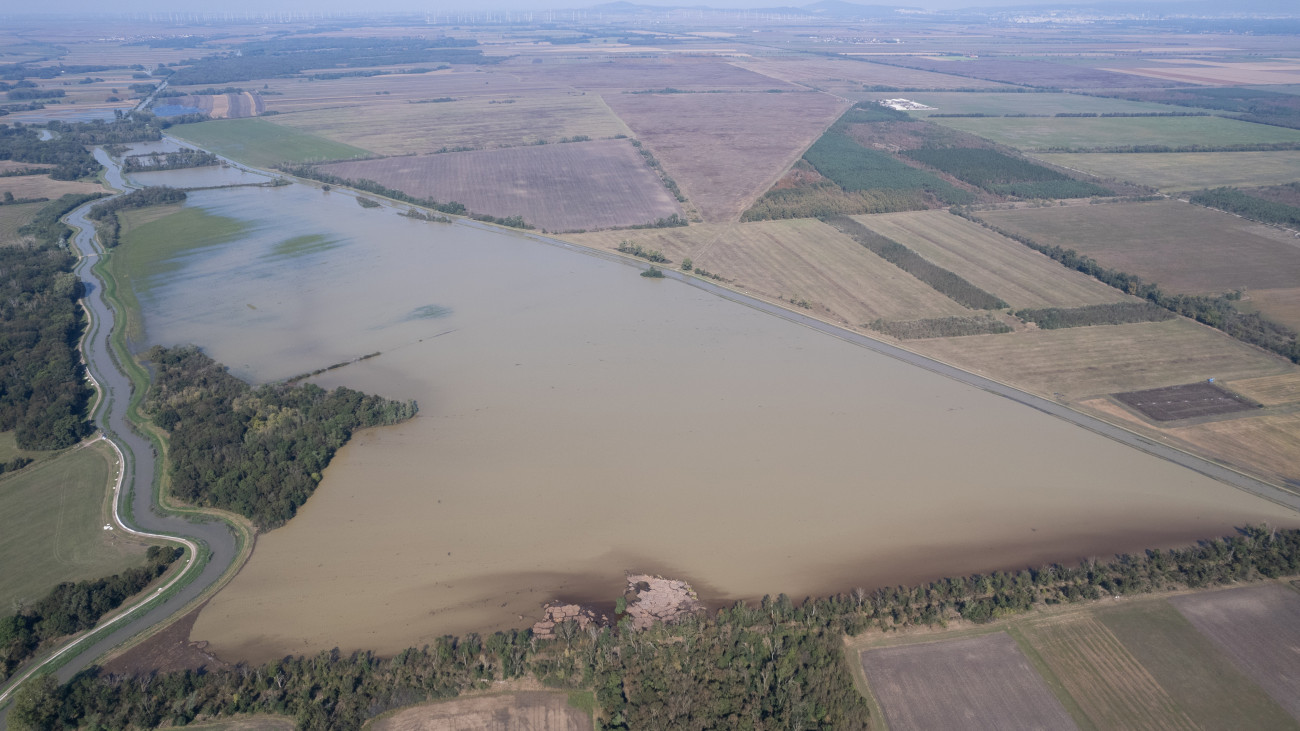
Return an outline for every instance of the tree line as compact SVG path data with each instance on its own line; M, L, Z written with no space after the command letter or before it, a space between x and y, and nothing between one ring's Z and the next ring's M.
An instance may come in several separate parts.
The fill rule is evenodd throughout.
M152 186L138 189L93 206L86 216L96 222L96 229L101 245L106 249L114 248L119 244L120 224L117 213L122 210L183 202L188 196L183 190L162 186Z
M1165 293L1157 284L1145 282L1140 276L1103 267L1095 260L1068 248L1044 245L1027 236L997 227L964 208L952 208L951 212L975 222L996 233L1021 243L1054 259L1066 267L1079 271L1128 294L1141 297L1160 307L1218 329L1239 340L1266 349L1300 364L1300 343L1295 332L1256 313L1243 313L1234 306L1241 294L1235 292L1222 295L1194 295Z
M1189 199L1192 203L1231 212L1258 221L1300 229L1300 207L1289 205L1252 196L1233 187L1221 187L1199 191L1191 195Z
M919 585L850 590L833 596L795 602L785 594L753 604L743 602L669 626L658 625L640 633L619 625L579 630L573 622L559 624L555 641L536 642L526 630L447 638L382 659L367 651L344 655L335 651L219 670L158 673L136 677L111 676L91 668L60 688L50 676L30 682L16 697L10 720L20 728L134 729L187 724L198 719L252 713L278 713L296 718L300 729L358 729L367 720L392 709L487 688L496 680L532 676L548 687L594 690L601 712L600 729L859 729L869 727L870 713L846 669L842 636L964 621L980 623L1041 607L1115 596L1214 586L1294 575L1300 571L1300 531L1253 527L1188 548L1119 556L1115 560L941 579Z
M82 283L72 271L77 259L62 242L71 230L59 220L63 214L100 196L68 194L42 207L31 223L19 228L19 235L31 240L11 241L0 247L0 270L6 274L0 280L0 431L14 430L19 448L44 451L72 446L89 432L84 410L92 393L85 380L77 344L86 322L78 301L82 294Z
M170 433L168 470L175 496L191 503L228 510L246 516L265 531L286 523L313 492L332 458L357 429L398 423L413 417L418 409L414 401L394 401L341 387L329 392L315 385L268 384L256 389L227 372L226 368L192 346L169 348L155 347L146 354L155 371L143 408L156 424Z
M958 275L929 261L907 247L873 231L857 221L846 216L833 216L821 220L852 238L864 247L962 305L972 309L1000 309L1008 306L999 298L977 287Z
M1042 329L1056 329L1085 326L1127 324L1132 323L1164 321L1177 317L1174 313L1152 302L1126 302L1094 305L1071 308L1048 308L1026 309L1015 311L1014 315L1022 320L1035 323Z
M866 327L899 339L917 339L953 337L987 334L1002 334L1010 332L1013 328L987 314L975 317L954 317L932 318L907 321L888 321L880 319L867 323Z
M184 552L179 548L152 546L146 552L146 564L106 578L77 582L61 582L44 597L10 616L0 617L0 682L6 680L20 664L33 656L48 642L94 627L102 616L116 609L130 597L140 592L167 569Z

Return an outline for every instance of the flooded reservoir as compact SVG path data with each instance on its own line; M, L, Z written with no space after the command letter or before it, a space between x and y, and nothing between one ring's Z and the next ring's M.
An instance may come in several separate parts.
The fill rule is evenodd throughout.
M710 605L783 592L795 597L1094 557L1224 534L1245 523L1300 526L1293 512L1022 405L677 282L641 278L634 268L496 231L405 219L384 208L363 209L348 195L295 185L194 192L185 207L243 224L223 242L181 249L159 248L159 260L133 281L147 326L140 344L194 342L247 380L269 382L380 352L314 380L420 403L420 416L399 426L361 432L336 457L317 492L286 526L259 537L251 562L201 613L192 634L224 659L256 661L336 647L391 652L447 634L528 626L550 598L612 602L630 569L688 579Z

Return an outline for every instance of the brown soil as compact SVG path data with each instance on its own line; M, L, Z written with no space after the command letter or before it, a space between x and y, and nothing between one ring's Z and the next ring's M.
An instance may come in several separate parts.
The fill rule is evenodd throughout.
M1168 421L1205 416L1225 414L1250 410L1257 407L1245 399L1208 382L1189 384L1115 394L1115 398L1151 418L1158 421Z
M206 669L211 670L228 668L228 664L206 651L207 642L191 642L189 638L191 630L203 607L199 607L157 634L114 658L103 665L104 671L111 674L142 675L157 672Z

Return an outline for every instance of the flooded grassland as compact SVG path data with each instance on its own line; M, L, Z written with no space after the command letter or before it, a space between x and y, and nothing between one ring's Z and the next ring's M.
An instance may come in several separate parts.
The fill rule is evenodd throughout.
M403 219L387 209L363 209L349 196L296 186L193 192L185 208L243 223L224 243L171 251L135 283L146 329L139 344L195 342L239 375L257 381L281 379L378 352L383 354L327 373L316 381L420 402L420 416L404 425L359 433L336 457L317 492L287 526L260 537L251 562L201 613L192 633L225 659L260 660L335 647L391 652L447 634L526 626L548 599L607 601L621 593L627 569L692 580L710 604L785 592L796 598L981 571L1080 559L1219 535L1245 523L1300 526L1297 514L1029 408L673 281L645 280L632 268L494 231Z

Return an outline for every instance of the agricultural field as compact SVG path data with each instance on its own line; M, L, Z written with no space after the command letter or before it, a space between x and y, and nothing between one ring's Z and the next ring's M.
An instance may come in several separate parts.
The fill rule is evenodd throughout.
M1029 118L930 118L935 122L1015 148L1030 151L1099 151L1145 145L1178 148L1195 146L1216 147L1300 142L1300 130L1290 129L1211 116L1195 117L1077 118L1073 117Z
M888 62L904 66L1019 85L1068 89L1105 89L1167 87L1171 83L1103 69L1044 60L990 59L965 59L957 60L932 57L888 57Z
M776 300L807 302L810 310L852 327L878 319L899 320L968 315L972 312L884 260L833 227L812 218L740 224L703 224L680 228L592 233L564 237L579 244L613 250L624 240L661 252L676 264L689 257L695 266L725 278L728 283L750 293Z
M176 106L196 109L214 119L230 119L254 117L265 111L264 97L248 92L243 93L194 95L161 99L154 108L166 106Z
M1225 213L1175 201L1150 202L987 211L979 214L994 225L1026 236L1044 245L1058 245L1095 258L1103 266L1137 275L1167 291L1195 294L1294 287L1300 280L1300 249L1295 246L1293 237L1284 232Z
M595 61L558 61L550 59L510 69L511 74L535 84L558 85L604 93L635 92L669 88L689 92L716 91L737 91L764 92L774 89L789 91L801 90L797 84L780 80L723 59L706 57L662 58L608 58Z
M9 191L17 198L45 198L54 199L69 193L81 194L85 193L106 192L103 186L97 183L55 180L47 175L0 177L0 196ZM0 216L4 213L5 206L0 206Z
M239 716L231 718L223 718L219 720L199 721L187 724L185 728L191 731L292 731L298 727L296 719L287 717L262 714L257 715Z
M868 684L878 700L890 729L896 731L962 728L969 729L1042 728L1059 729L1078 727L1008 634L996 633L969 638L867 650L860 656Z
M1169 601L1198 630L1208 636L1249 676L1294 717L1300 721L1300 655L1295 651L1300 645L1300 592L1282 585L1263 585L1176 597Z
M416 74L397 73L373 77L350 77L326 80L296 78L264 80L266 89L259 90L268 111L284 114L295 112L359 106L375 109L436 99L450 98L458 100L477 98L504 100L536 95L547 96L560 95L573 89L539 80L535 83L526 83L516 76L500 70L477 70L471 71L442 70Z
M554 232L646 224L684 212L634 147L626 140L598 141L350 162L324 166L323 171L349 179L366 178L417 197L460 202L473 212L501 217L520 216L531 225Z
M1156 421L1169 421L1208 416L1217 416L1253 410L1256 406L1236 394L1220 388L1206 381L1196 383L1114 394L1116 399Z
M38 462L0 480L0 564L7 568L0 573L0 616L13 611L17 603L37 600L60 582L100 578L143 563L145 546L117 532L102 529L109 520L108 496L114 469L112 452L101 442L90 447L78 448Z
M857 60L819 57L759 57L733 61L734 65L783 81L843 94L862 93L863 87L881 86L905 88L930 88L941 89L964 88L989 89L1008 88L1001 83L886 65Z
M1045 162L1103 178L1113 178L1172 192L1190 191L1223 186L1252 186L1275 185L1300 180L1300 151L1262 151L1182 153L1035 153L1034 157Z
M1285 60L1245 63L1198 60L1194 63L1188 63L1178 60L1169 60L1166 65L1123 68L1115 71L1172 82L1202 85L1275 84L1300 84L1300 65L1291 60Z
M1096 612L1072 612L1043 621L1023 623L1022 630L1025 637L1089 720L1101 729L1196 729L1200 728L1143 665L1098 618Z
M1265 317L1300 332L1300 288L1283 288L1281 289L1257 289L1247 292L1245 298L1237 304L1242 311L1256 311Z
M735 222L751 203L775 183L847 106L842 100L826 94L801 92L776 94L609 94L604 99L662 164L706 222Z
M524 691L509 693L474 696L410 707L377 719L368 727L373 731L496 731L500 729L536 729L540 731L590 731L593 727L591 713L570 704L569 694L563 692Z
M1300 372L1273 376L1233 381L1225 385L1241 395L1265 406L1273 406L1289 403L1300 403Z
M1221 380L1243 379L1295 372L1295 367L1286 361L1213 330L1181 318L1163 322L1023 331L1007 334L936 340L916 341L908 346L923 354L1048 397L1056 395L1072 401L1097 395L1170 386L1215 377Z
M45 203L29 203L31 204L9 205L0 206L0 245L10 244L19 241L18 229L30 222Z
M1067 269L1048 257L944 210L854 217L858 221L874 231L912 249L934 263L958 274L975 285L1003 299L1013 308L1040 307L1075 307L1135 300L1087 275Z
M552 94L537 93L512 97L475 97L428 103L395 103L284 113L273 118L276 126L351 145L382 155L428 153L461 148L482 149L559 142L563 139L581 136L598 139L631 134L631 130L611 112L598 95L582 92L562 91ZM384 119L382 126L374 123L377 115Z
M176 126L169 129L169 134L214 153L257 167L272 167L278 164L330 161L373 156L369 151L271 123L263 119L239 119L235 120L216 120Z
M1137 102L1119 99L1063 93L932 92L918 91L905 94L906 98L936 108L909 113L922 118L935 114L968 114L1011 115L1016 114L1053 115L1063 113L1151 113L1185 111L1180 108L1158 103ZM877 93L882 98L889 95Z
M1240 466L1295 488L1300 487L1300 414L1284 406L1275 413L1266 413L1244 418L1212 422L1169 430L1169 434L1189 445L1197 452Z

